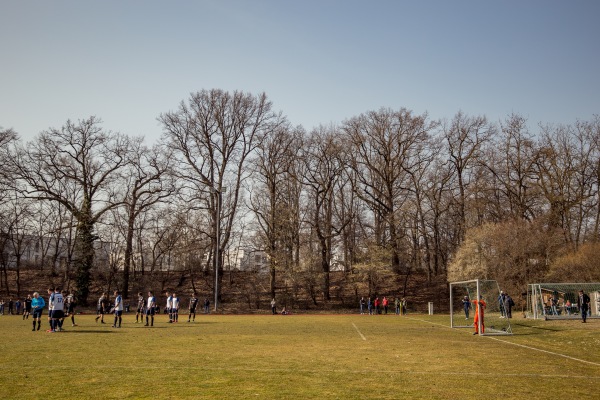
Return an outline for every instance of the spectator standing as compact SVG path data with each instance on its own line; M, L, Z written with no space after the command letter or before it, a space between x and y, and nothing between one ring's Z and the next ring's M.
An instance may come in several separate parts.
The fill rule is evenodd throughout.
M387 315L388 311L388 305L389 302L386 296L384 296L382 300L382 303L385 315Z
M16 316L17 315L21 315L21 303L20 299L17 299L15 303Z
M552 315L558 316L558 312L557 308L558 302L558 298L555 296L554 295L551 299L551 309Z
M586 323L588 312L590 301L590 297L582 290L579 291L578 302L578 308L580 312L582 320L582 323Z
M466 319L467 321L469 318L469 312L471 307L471 303L468 296L464 296L463 300L462 301Z
M394 301L395 309L395 313L396 315L400 315L400 300L397 296Z
M276 313L276 303L275 298L273 298L270 304L271 306L272 314L275 315Z
M509 294L507 293L505 294L504 307L506 315L506 318L512 318L512 308L515 304L513 300Z
M11 297L8 302L8 311L9 315L13 315L13 309L14 303Z
M360 310L360 314L362 315L364 314L364 310L366 303L364 297L361 297L360 301L359 302Z
M506 316L506 314L504 308L505 293L502 290L498 298L499 307L501 315L500 318L505 318Z

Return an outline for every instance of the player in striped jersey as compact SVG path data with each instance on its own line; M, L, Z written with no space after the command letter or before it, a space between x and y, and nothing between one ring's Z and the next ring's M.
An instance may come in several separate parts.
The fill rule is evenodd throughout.
M71 316L72 326L74 327L78 325L75 322L75 317L74 319L75 314L74 310L75 304L75 300L74 296L72 292L70 292L67 296L65 301L66 311L67 316Z
M142 294L142 292L138 292L138 302L136 312L136 319L135 323L142 322L143 322L144 308L145 299L144 298Z
M189 323L191 318L193 322L194 321L195 321L196 312L196 308L198 303L198 298L196 297L196 293L194 292L191 297L190 299L189 308L188 321Z

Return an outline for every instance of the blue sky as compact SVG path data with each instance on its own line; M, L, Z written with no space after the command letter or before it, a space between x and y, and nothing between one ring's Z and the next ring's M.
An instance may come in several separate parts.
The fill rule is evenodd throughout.
M485 115L494 122L515 111L527 117L534 132L538 123L574 123L577 119L588 120L600 111L600 1L354 1L313 0L129 1L0 1L0 127L13 128L27 141L48 127L61 127L65 122L95 115L102 119L104 128L134 136L145 135L151 144L161 136L161 128L156 119L161 113L173 110L192 92L214 88L267 94L275 109L281 111L295 125L302 125L308 130L320 124L341 123L346 119L380 107L405 108L439 119L450 119L460 110L470 115Z

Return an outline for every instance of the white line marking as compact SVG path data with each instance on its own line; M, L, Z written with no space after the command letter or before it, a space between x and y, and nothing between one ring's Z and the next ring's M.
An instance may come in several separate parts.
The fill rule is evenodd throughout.
M520 347L549 354L589 364L596 366L600 366L600 363L590 361L577 358L559 353L554 352L533 347L516 343L511 342L504 340L491 336L482 336L482 337L489 339L498 341ZM422 319L414 318L409 317L409 319L415 320L423 322L441 326L451 329L448 325L427 321Z
M352 326L353 324L353 326L357 332L361 337L365 342L367 340L365 336L361 333L357 326L356 326L353 321Z
M511 342L500 339L496 337L484 336L486 338L490 339L495 340L524 348L541 352L569 359L584 363L591 364L591 365L600 366L600 363L598 363L581 359L558 353L550 351L532 347L525 345Z

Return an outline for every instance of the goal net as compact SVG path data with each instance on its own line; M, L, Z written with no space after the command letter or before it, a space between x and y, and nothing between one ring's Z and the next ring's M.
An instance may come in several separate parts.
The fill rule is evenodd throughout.
M600 283L536 283L528 285L527 298L527 317L535 319L580 319L581 315L578 306L578 294L581 289L590 297L590 306L588 309L588 318L600 318Z
M512 310L510 306L510 300L506 301L506 294L500 290L497 281L493 280L471 280L467 281L450 283L450 316L452 328L468 328L473 329L481 335L503 335L512 334L512 330L510 324L510 319L512 315ZM474 322L478 308L476 304L477 298L484 305L480 307L482 315L478 320L477 327L475 327Z

